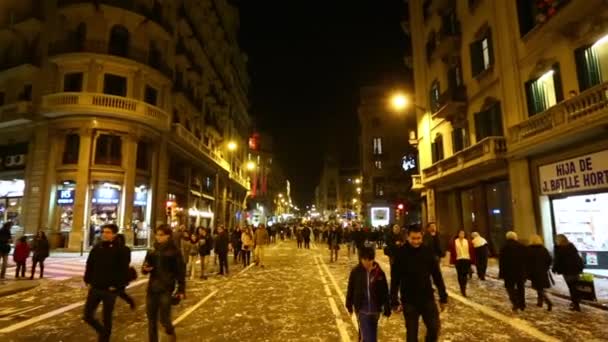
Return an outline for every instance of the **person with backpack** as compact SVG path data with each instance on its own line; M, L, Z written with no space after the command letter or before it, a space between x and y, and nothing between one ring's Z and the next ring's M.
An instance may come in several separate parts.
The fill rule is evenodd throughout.
M16 264L16 269L15 278L19 278L20 273L21 277L25 277L27 257L28 258L30 254L30 247L27 242L27 238L23 235L18 241L15 247L15 250L13 255L13 259Z
M0 269L0 279L4 279L6 271L8 264L8 257L11 250L11 245L10 245L12 241L11 230L13 223L10 221L5 222L0 230L0 258L2 262L2 265Z
M33 254L32 261L32 266L30 280L33 280L35 274L37 263L40 267L40 273L39 277L43 279L44 269L44 260L48 257L50 253L50 249L49 242L44 231L38 231L38 232L32 243L32 250Z

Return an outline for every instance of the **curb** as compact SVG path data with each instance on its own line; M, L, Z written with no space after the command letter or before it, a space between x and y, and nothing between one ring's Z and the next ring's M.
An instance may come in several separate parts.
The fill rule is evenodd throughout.
M41 282L35 281L34 283L23 286L13 288L3 289L1 289L7 285L7 283L0 285L0 298L27 291L35 288L39 286Z

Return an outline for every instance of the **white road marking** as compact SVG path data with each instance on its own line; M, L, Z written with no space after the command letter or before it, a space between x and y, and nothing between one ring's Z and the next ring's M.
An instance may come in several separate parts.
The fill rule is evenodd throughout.
M177 325L178 324L186 318L201 306L211 298L217 293L219 292L219 290L215 290L201 300L196 304L187 310L175 320L173 321L173 325Z
M331 292L331 291L328 285L324 285L324 289L326 294L328 297L332 295Z
M320 273L320 277L324 284L324 288L331 310L335 317L336 325L342 342L351 342L351 339L344 322L341 317L341 313L335 300L332 295L331 291L325 281L325 277L323 274L321 266L318 259L321 257L315 256L314 259L316 265Z
M84 305L85 301L80 301L75 303L62 307L39 316L33 317L27 320L8 326L4 328L0 329L0 333L9 333L37 323L47 319L67 312ZM130 288L135 287L148 282L148 279L142 279L131 284L127 287Z
M346 299L344 294L340 287L339 287L337 282L335 278L323 260L322 256L317 256L318 259L321 263L325 271L329 277L331 282L343 303L346 305ZM358 322L354 314L350 315L350 316L352 323L357 330L359 329Z

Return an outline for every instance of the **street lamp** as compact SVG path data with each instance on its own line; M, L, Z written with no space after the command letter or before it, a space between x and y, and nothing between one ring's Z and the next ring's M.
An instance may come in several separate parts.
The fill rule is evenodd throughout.
M248 161L250 162L247 162L246 166L247 170L251 171L255 169L256 166L254 162L252 161Z
M406 96L404 94L400 93L394 93L390 100L392 108L397 111L401 111L405 109L408 105L408 100Z
M236 142L232 141L230 141L227 146L229 151L234 151L236 150L238 146Z

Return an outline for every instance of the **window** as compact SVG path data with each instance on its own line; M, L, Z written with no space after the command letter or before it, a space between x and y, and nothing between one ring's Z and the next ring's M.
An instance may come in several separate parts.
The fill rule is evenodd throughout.
M377 138L373 138L373 154L376 155L381 155L383 154L382 145L382 138L376 137Z
M579 89L581 92L585 90L601 83L607 79L605 75L608 75L608 36L605 36L592 45L585 46L575 50L575 57L577 69L577 74L579 85Z
M544 23L551 19L569 0L536 1L524 0L517 0L517 8L520 32L520 35L523 37L535 27Z
M432 59L434 51L435 51L436 47L436 36L434 31L429 34L429 37L425 46L426 50L426 53L427 63L430 63Z
M159 68L161 64L162 56L162 54L160 50L157 46L156 42L152 41L151 40L149 47L149 51L148 62L151 67L155 68Z
M431 110L433 113L437 112L440 108L440 86L439 82L436 80L431 84L430 95L429 93L430 102L430 106Z
M491 30L488 28L482 38L470 44L471 65L472 69L472 73L473 77L476 77L485 71L489 69L493 65L494 61L493 49L491 35Z
M32 85L30 84L25 84L23 88L23 92L20 94L19 99L21 101L31 101L32 99Z
M456 153L464 149L469 146L467 129L464 127L457 127L453 129L452 133L452 137L453 153Z
M434 141L431 145L432 159L432 163L435 163L439 161L444 159L443 142L443 138L441 134L437 134L437 135Z
M149 144L145 142L139 141L137 145L137 147L136 168L140 170L149 170L150 166L150 151Z
M83 81L83 73L81 72L77 72L75 73L68 73L64 75L64 92L80 92L82 91Z
M177 110L174 109L172 116L172 123L175 124L179 124L180 122L179 114L178 114Z
M127 93L127 79L121 76L110 74L104 74L104 93L107 94L126 97Z
M111 28L110 39L108 50L109 54L123 57L127 57L129 53L130 34L128 30L123 26L117 25Z
M377 128L380 127L381 123L380 119L377 117L373 117L371 120L371 124L373 128Z
M463 84L462 79L462 75L461 64L459 60L457 63L449 67L448 72L448 88L452 89L456 89L462 86Z
M95 162L96 164L109 165L113 165L120 166L121 162L122 150L121 152L122 144L121 137L116 135L105 134L101 134L97 139L96 143Z
M378 160L377 159L374 163L376 169L380 169L378 170L382 169L382 161Z
M474 114L476 137L476 141L477 143L487 137L494 136L503 136L502 116L501 113L500 102L495 102L485 110Z
M152 105L157 105L158 91L154 88L148 85L146 85L145 89L144 98L144 102L145 102Z
M375 195L380 197L384 196L384 186L382 181L376 181L374 185L374 189Z
M65 138L65 142L63 154L63 164L77 164L79 157L79 150L80 136L74 133L72 134L67 134Z
M559 102L563 100L563 93L561 87L561 81L559 65L555 64L552 69L536 79L528 81L525 85L529 117L545 111Z
M85 23L80 23L74 32L72 37L74 46L77 52L78 51L84 51L87 34L87 27Z
M425 0L423 4L423 17L424 21L428 20L430 18L431 14L431 7L432 1L430 0Z
M0 92L0 106L3 106L5 103L5 94L4 92Z

